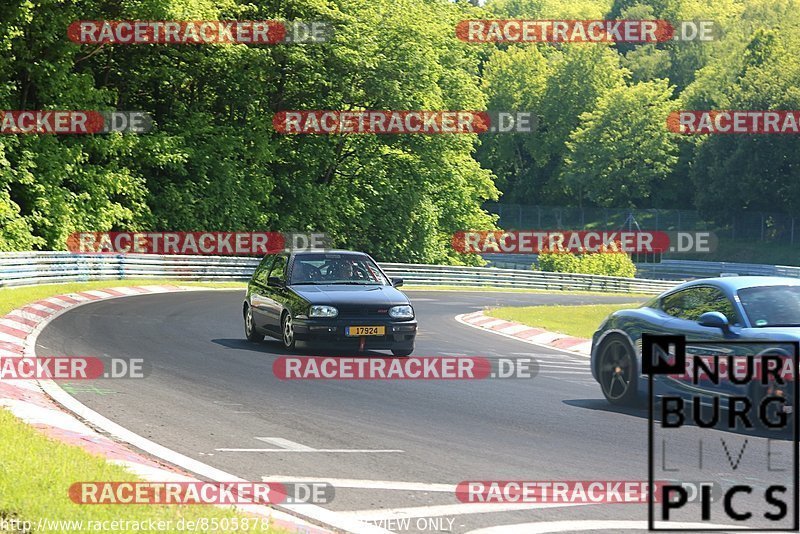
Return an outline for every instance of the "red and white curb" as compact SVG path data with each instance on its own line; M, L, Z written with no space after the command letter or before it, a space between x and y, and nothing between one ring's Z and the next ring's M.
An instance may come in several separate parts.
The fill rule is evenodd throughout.
M111 462L125 467L137 476L150 481L194 481L193 474L218 482L246 482L244 480L159 445L124 428L87 407L50 380L0 380L0 408L4 407L17 417L50 437L65 443L78 446L90 453L103 456ZM70 309L96 301L130 296L180 291L208 290L208 288L171 285L145 285L82 291L45 298L11 311L0 319L0 357L36 357L35 349L37 336L49 322ZM243 512L269 517L271 526L291 532L301 532L305 534L330 534L331 530L320 527L313 523L323 524L337 530L360 533L385 533L389 531L343 516L317 506L308 504L283 506L297 516L270 507L252 504L236 506ZM296 516L307 517L312 523ZM146 452L149 457L134 449Z
M520 340L530 344L555 349L582 356L589 357L591 349L591 340L552 332L543 329L531 327L520 323L496 318L485 315L483 311L457 315L456 320L460 323L507 337Z

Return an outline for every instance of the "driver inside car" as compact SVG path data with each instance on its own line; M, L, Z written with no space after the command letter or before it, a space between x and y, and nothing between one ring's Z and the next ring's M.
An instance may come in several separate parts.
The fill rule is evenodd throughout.
M296 267L297 273L296 278L301 281L320 281L322 278L320 271L312 265L303 262L299 262Z
M346 261L339 260L331 264L328 269L328 278L332 280L339 280L348 281L353 279L352 265Z

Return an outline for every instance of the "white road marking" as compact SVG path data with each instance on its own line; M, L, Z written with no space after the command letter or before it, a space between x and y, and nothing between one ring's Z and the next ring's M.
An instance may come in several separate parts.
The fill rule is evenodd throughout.
M22 331L28 333L32 332L33 329L34 328L26 324L18 321L13 318L5 318L0 320L0 326L4 326Z
M394 449L318 449L304 450L286 449L280 448L276 449L260 448L216 448L215 451L224 452L255 452L278 453L404 453L404 450Z
M12 344L22 345L23 341L23 338L0 332L0 341L6 342Z
M589 370L574 371L556 370L544 370L548 372L542 374L552 375L555 374L566 374L583 375L587 375L589 374Z
M113 296L113 295L104 291L100 290L84 290L86 291L82 291L82 293L105 299L106 297Z
M527 339L534 342L544 344L546 345L562 338L569 337L562 334L551 332L545 332L528 338Z
M289 450L304 451L312 451L317 450L313 448L287 439L276 437L255 437L255 439Z
M26 401L11 399L0 399L0 408L6 407L11 413L32 425L39 424L45 425L76 433L87 434L91 433L91 429L86 425L70 415L54 408L47 408Z
M375 521L383 519L391 519L445 516L503 512L578 506L586 506L583 503L460 503L458 504L423 506L404 508L374 509L351 511L342 511L341 514L355 518L361 521Z
M139 476L151 480L161 480L167 482L190 482L194 480L193 478L161 468L145 465L140 463L117 459L108 461L111 463L122 466Z
M517 324L501 329L500 331L505 334L513 334L521 332L530 329L531 327L521 324Z
M548 369L552 368L557 369L570 369L574 370L579 369L584 369L589 372L589 369L585 362L578 362L574 363L566 362L553 363L547 362L537 362L539 367Z
M509 322L508 321L501 319L494 319L494 320L483 323L480 326L484 329L490 329L495 326L502 324Z
M6 316L9 317L18 317L22 319L33 321L38 323L38 321L42 318L38 315L36 315L29 312L24 311L20 309L16 309L9 312Z
M264 448L217 448L216 451L225 452L281 452L304 453L391 453L404 452L403 450L389 449L317 449L287 439L276 437L255 437L254 439L266 442L281 447L276 449Z
M144 294L130 287L116 287L115 290L116 291L126 295L134 296L135 295L140 295Z
M61 299L56 296L52 296L54 297L49 297L43 300L48 303L54 305L65 307L70 307L73 303L69 301Z
M318 482L322 481L327 482L338 488L372 489L383 490L415 491L455 493L458 485L450 484L392 481L350 479L319 477L298 477L278 475L271 476L261 476L262 482Z
M28 304L24 307L26 307L47 313L54 313L60 310L59 309L51 306L47 306L40 303L43 301L36 301L38 302Z
M627 530L631 529L644 530L648 529L647 521L623 520L566 520L564 521L552 521L504 525L482 528L470 531L466 534L514 534L518 533L529 534L543 534L561 532L568 532L592 530ZM669 522L663 525L656 521L656 527L681 529L736 528L735 526L706 523L676 522Z

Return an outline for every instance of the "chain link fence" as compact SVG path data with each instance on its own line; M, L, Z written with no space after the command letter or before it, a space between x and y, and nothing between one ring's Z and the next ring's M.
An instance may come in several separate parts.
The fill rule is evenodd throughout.
M683 231L713 231L720 238L793 244L800 241L800 235L795 235L796 222L794 215L781 213L741 212L733 221L716 221L693 210L641 209L625 209L592 207L580 208L494 203L488 203L483 207L499 217L499 226L505 230L524 229L553 230L558 229L579 230L583 229L616 230Z

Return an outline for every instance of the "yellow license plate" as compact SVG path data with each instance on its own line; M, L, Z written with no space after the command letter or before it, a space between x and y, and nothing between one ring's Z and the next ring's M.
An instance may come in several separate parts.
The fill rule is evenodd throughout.
M371 336L381 336L385 335L385 326L350 326L345 329L345 335L350 337Z

